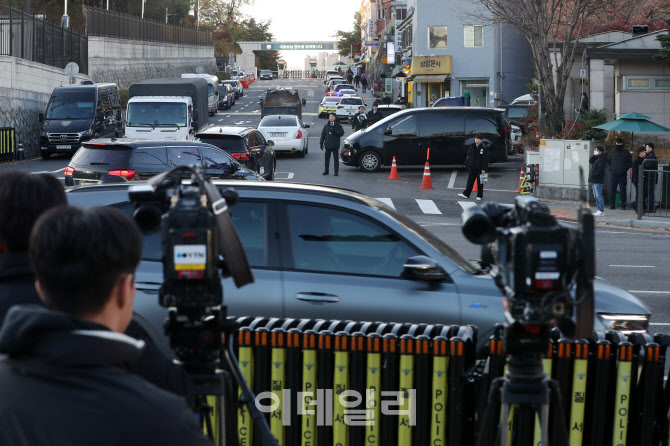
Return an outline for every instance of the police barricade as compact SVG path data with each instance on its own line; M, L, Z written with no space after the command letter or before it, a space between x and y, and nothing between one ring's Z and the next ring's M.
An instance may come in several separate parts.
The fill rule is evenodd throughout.
M237 336L237 356L242 372L254 391L257 405L266 415L273 433L282 446L473 445L477 442L492 380L503 375L506 367L502 326L497 326L489 340L487 352L477 352L477 332L476 327L297 319L240 318ZM637 334L626 336L615 331L597 332L588 340L566 340L555 329L543 359L544 371L558 383L570 445L669 445L668 412L670 405L670 387L665 380L665 364L670 335ZM260 437L255 433L246 408L238 403L236 432L241 446L259 445ZM549 410L549 444L558 444L557 408L553 400ZM515 430L528 427L517 426L512 413L505 433L512 440ZM533 444L541 445L539 423L535 423Z
M15 159L15 128L0 128L0 162L9 162Z

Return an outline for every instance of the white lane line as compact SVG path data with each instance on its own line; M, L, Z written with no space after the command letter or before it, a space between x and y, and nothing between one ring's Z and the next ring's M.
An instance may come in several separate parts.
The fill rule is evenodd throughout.
M469 208L473 206L477 206L476 203L467 201L458 201L458 203L464 210Z
M421 210L424 214L442 214L440 210L437 207L433 200L417 199L415 199Z
M457 170L453 170L449 181L448 186L449 189L453 189L457 175Z
M670 291L660 291L642 290L626 290L631 293L646 294L657 294L661 295L670 294Z
M294 173L292 172L275 172L275 179L284 180L289 180L294 178ZM285 174L286 178L282 178Z
M391 199L389 198L377 198L375 199L383 203L389 207L395 210L397 210L396 209Z
M670 323L649 323L650 326L670 326Z
M655 266L641 265L609 265L609 267L615 267L634 268L655 268Z

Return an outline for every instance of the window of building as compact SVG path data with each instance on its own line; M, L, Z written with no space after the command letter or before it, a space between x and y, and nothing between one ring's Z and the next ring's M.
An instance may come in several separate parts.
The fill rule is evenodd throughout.
M669 76L664 78L655 78L654 81L654 89L659 90L670 90L670 80Z
M650 78L646 77L627 77L625 84L627 90L647 90L651 89L651 82Z
M464 25L464 47L483 47L483 25Z
M447 49L447 26L427 26L428 40L428 48L433 49Z

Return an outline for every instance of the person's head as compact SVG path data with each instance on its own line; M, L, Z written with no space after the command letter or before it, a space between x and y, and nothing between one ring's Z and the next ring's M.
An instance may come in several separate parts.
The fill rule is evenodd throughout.
M645 146L646 151L649 152L654 151L655 147L653 143L646 143Z
M597 146L596 146L594 150L594 155L599 155L605 152L603 146L599 146L601 145Z
M615 141L615 145L617 149L622 149L624 144L622 139L621 138L617 138Z
M586 98L588 97L586 92L583 92L582 94L582 98Z
M402 96L400 95L398 95L397 99L400 100L402 99Z
M372 107L374 111L377 111L378 109L378 104L376 101L374 104L373 102L373 107Z
M0 253L7 252L27 252L30 233L37 219L45 212L54 207L64 205L67 201L62 183L51 174L30 174L18 171L12 171L0 174Z
M476 134L475 137L475 142L478 146L483 140L483 136L480 134Z
M387 97L389 96L388 93L385 93L384 96Z
M329 121L331 122L335 122L336 118L336 114L334 113L329 113Z
M644 146L640 146L642 147L638 147L637 152L638 156L644 158L647 153L646 151L646 147Z
M62 206L45 213L36 223L31 233L29 253L36 278L36 289L41 299L48 308L104 325L114 332L124 332L132 318L135 292L134 273L141 257L142 236L134 221L117 209L106 207L84 209Z
M363 106L359 106L359 113L363 114L365 111L365 107Z

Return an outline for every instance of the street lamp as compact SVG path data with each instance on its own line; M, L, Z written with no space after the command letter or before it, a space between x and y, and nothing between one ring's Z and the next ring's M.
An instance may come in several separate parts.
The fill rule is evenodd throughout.
M144 16L145 8L145 4L146 0L142 0L141 17L143 20Z
M64 13L62 17L62 22L61 26L64 28L69 28L69 17L67 13L68 5L67 0L65 0L64 5Z

